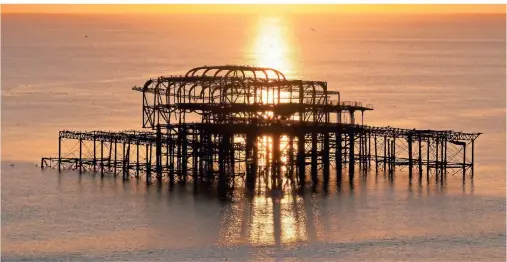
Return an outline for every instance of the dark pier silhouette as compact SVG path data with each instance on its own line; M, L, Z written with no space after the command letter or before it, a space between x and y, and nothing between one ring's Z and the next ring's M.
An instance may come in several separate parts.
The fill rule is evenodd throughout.
M240 182L252 190L261 179L271 189L279 189L288 183L295 187L304 188L306 182L316 185L320 182L327 184L331 175L336 176L336 181L341 181L344 170L349 179L353 179L355 171L382 170L393 175L396 168L407 168L410 177L443 180L449 172L462 172L463 180L467 174L473 177L474 161L474 142L481 133L467 133L451 131L405 129L390 127L375 127L364 124L364 113L373 109L372 105L364 105L360 102L342 101L339 91L329 91L326 82L316 81L291 80L275 69L246 66L206 66L192 69L183 76L160 77L148 80L143 87L134 87L133 91L142 92L142 127L149 131L102 132L60 131L58 141L58 157L42 157L41 168L48 167L97 172L103 175L109 173L120 175L125 179L132 177L145 179L147 183L167 181L171 183L217 183L219 189L233 188L235 184Z

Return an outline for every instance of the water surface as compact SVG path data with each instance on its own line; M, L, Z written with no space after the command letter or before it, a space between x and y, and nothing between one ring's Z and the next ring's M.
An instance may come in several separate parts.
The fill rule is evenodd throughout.
M98 260L333 260L503 261L505 257L505 70L505 15L397 16L340 16L166 15L111 15L2 15L2 260ZM150 77L183 73L192 67L222 64L248 64L276 67L289 77L327 81L330 90L340 90L343 100L356 100L374 104L375 110L365 115L365 122L372 125L443 129L484 133L476 143L475 179L462 181L460 175L450 175L444 184L409 179L405 170L397 171L393 179L373 172L350 181L345 177L340 186L333 179L327 191L321 187L298 196L287 188L283 197L274 199L261 192L252 198L237 190L231 202L220 201L213 190L195 190L191 187L146 186L142 181L123 182L119 179L86 173L42 171L37 166L41 156L56 155L58 130L109 130L138 129L141 124L141 94L130 90L133 85L141 85Z

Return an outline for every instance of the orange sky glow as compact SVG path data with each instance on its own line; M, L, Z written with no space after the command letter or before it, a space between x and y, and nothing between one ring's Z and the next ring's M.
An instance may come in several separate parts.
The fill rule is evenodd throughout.
M239 4L224 5L214 4L213 5L195 4L150 5L130 4L131 5L92 4L88 5L76 4L45 4L25 5L13 4L1 6L2 13L336 13L421 13L425 14L438 13L487 13L506 14L506 5L481 5L477 4L469 5L465 4L441 5L427 4L429 5L399 5L395 4L373 5L362 5L358 4L350 5L339 4L331 5L310 5L304 4L282 5L273 5L261 4L257 5L247 4L243 5Z

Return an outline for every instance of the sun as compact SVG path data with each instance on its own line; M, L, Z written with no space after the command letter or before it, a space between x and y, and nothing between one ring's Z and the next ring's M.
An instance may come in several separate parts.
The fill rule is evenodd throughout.
M255 57L255 61L258 66L274 68L286 74L292 71L292 59L291 55L292 51L292 46L289 41L285 18L281 16L272 16L268 17L260 17L257 24L257 31L255 43L253 49L253 53ZM270 77L275 77L274 75L270 75Z

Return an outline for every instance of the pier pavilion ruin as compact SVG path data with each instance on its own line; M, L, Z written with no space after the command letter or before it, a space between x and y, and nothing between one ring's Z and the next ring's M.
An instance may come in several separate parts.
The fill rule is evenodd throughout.
M142 131L107 132L103 131L60 131L58 139L58 157L42 157L41 167L97 172L103 175L109 173L120 175L125 179L133 177L151 182L212 183L217 180L219 186L229 187L238 181L251 188L260 178L272 188L280 188L285 181L302 188L310 180L315 186L321 180L327 184L331 175L335 175L337 180L341 180L344 170L353 178L355 170L383 170L392 175L396 168L406 168L410 177L443 179L450 170L473 176L474 160L474 142L481 133L467 133L451 131L405 129L390 127L375 127L363 123L363 116L374 107L351 101L344 101L339 91L329 90L326 82L287 79L282 72L275 69L258 67L225 65L197 67L180 76L164 76L148 80L142 87L133 87L133 91L142 93Z

